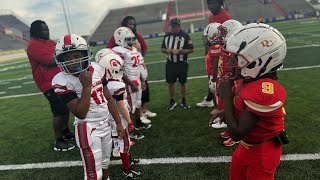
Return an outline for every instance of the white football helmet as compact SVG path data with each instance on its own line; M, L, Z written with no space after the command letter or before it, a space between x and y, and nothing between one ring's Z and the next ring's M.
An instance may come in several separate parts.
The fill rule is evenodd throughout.
M221 38L219 32L219 27L222 25L219 23L213 22L215 23L212 23L208 24L204 30L203 35L203 45L206 46L210 46L214 44L221 44Z
M100 60L103 56L110 54L115 54L115 53L112 49L108 48L104 48L100 50L96 53L95 58L95 60L98 64Z
M243 79L258 78L268 73L274 72L282 68L284 59L286 55L287 49L285 38L283 36L279 31L272 27L267 25L261 25L261 23L256 25L245 26L230 36L227 42L226 47L222 49L222 58L226 74L223 75L231 77L229 79L235 79L239 78Z
M226 43L231 34L237 29L242 27L242 24L238 21L231 19L229 20L228 20L223 23L219 29L220 35L223 39L224 43Z
M116 29L114 33L115 43L120 46L126 48L132 47L136 42L136 38L134 34L129 28L125 27L118 27L120 28Z
M110 53L102 57L98 63L106 68L107 72L107 77L105 77L109 80L111 79L116 80L122 81L121 80L123 76L123 67L124 63L121 57L118 55L114 53Z
M61 37L58 41L55 48L54 55L56 63L64 74L77 74L89 68L92 57L91 49L90 48L86 41L81 36L74 34L69 34ZM76 59L65 61L64 61L63 57L65 53L72 52L73 51L80 51L84 53L83 57Z

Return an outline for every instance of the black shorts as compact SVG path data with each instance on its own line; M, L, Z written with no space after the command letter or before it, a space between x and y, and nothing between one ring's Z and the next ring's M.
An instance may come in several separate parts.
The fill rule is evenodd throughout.
M48 100L50 104L52 113L54 117L66 115L69 113L69 109L68 108L59 98L56 94L55 94L53 89L49 89L49 90L44 93L43 93Z
M141 97L142 104L149 102L150 98L149 91L149 85L146 79L146 88L143 92L142 90L142 99Z
M175 83L178 77L180 83L184 84L185 83L187 82L188 70L188 63L186 62L176 62L178 63L167 62L166 65L166 82L169 83Z

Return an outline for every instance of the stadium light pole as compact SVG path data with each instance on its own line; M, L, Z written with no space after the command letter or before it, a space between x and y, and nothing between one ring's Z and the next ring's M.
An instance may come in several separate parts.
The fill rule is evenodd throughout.
M71 34L70 31L69 25L66 13L65 5L64 4L64 0L61 0L61 1L63 8L64 16L67 28L68 32L68 34Z
M177 0L175 0L176 12L176 16L180 15L179 14L178 8L178 4Z

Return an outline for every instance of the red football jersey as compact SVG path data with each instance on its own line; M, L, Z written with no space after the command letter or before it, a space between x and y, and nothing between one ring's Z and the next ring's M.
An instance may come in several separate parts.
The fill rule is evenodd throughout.
M206 60L206 66L207 74L210 75L208 76L213 75L214 68L213 57L220 57L221 53L221 51L222 45L214 45L212 46L211 46L207 53Z
M257 115L259 119L255 126L243 140L249 143L259 143L270 139L274 137L280 133L284 128L284 120L285 114L284 105L286 98L286 92L284 88L276 81L269 78L262 79L247 83L243 83L236 84L236 91L234 101L236 118L239 119L241 114L245 111L249 111Z
M209 24L215 22L219 23L221 24L230 19L231 19L231 17L226 10L222 9L217 15L211 14L209 18Z

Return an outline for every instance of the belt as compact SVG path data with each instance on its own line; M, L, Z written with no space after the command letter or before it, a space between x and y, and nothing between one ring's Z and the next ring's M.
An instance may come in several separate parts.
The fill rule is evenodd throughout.
M270 139L269 139L259 143L248 143L242 140L240 140L240 144L244 146L246 149L250 149L250 147L251 147L264 144L273 140L273 138L272 138Z

